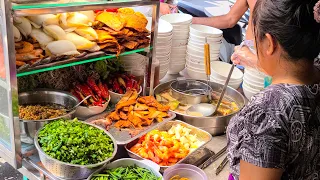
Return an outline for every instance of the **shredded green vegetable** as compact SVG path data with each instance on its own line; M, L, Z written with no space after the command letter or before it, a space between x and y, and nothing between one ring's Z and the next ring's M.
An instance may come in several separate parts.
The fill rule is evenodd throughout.
M96 174L90 179L93 180L138 180L160 180L163 178L155 176L150 170L136 166L136 165L133 166L124 167L120 167L113 169L108 169L98 174Z
M95 164L103 161L112 156L114 149L114 145L111 139L104 131L89 125L80 122L76 119L67 121L65 120L60 120L54 121L48 124L39 132L38 139L40 146L45 153L53 158L63 162L74 164L83 165Z

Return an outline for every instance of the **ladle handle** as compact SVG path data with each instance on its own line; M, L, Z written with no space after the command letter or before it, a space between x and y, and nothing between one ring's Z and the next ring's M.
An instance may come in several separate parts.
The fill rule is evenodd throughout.
M232 74L235 66L233 63L229 73L226 81L220 96L219 100L217 104L217 109L218 109L222 101L226 90L230 80Z
M210 45L207 43L205 43L204 46L204 62L206 74L207 76L211 75L210 59Z

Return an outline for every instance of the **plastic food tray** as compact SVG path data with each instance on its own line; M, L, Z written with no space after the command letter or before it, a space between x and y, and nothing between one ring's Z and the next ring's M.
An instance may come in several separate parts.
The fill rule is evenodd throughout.
M167 131L173 126L179 124L183 126L184 127L191 129L191 130L190 134L195 135L196 135L198 140L203 142L203 144L196 149L190 152L187 156L176 163L177 164L181 163L187 159L189 157L195 152L199 149L205 145L210 141L211 141L212 137L209 133L203 130L191 125L181 121L177 120L175 121L170 121L158 127L157 129L163 131ZM137 143L139 139L136 139L131 142L127 144L126 144L125 148L131 158L140 159L138 160L145 159L129 150L132 148L130 147L132 147ZM160 166L160 171L163 172L164 172L165 169L169 167L170 166Z
M108 131L115 139L118 145L125 145L131 142L147 133L152 130L167 123L167 122L172 120L176 117L175 113L169 112L168 112L170 116L169 118L164 118L162 122L158 122L154 121L150 126L143 127L142 129L135 129L131 128L125 129L120 129L113 126L115 124L114 123L109 127ZM89 123L95 120L102 119L106 117L110 112L107 112L90 118L85 121ZM139 133L135 133L135 131L137 132Z

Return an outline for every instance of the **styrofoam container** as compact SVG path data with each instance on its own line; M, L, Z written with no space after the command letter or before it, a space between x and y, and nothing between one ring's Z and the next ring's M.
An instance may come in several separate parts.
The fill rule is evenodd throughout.
M218 77L216 78L226 80L230 71L232 64L227 63L219 61L213 61L211 64L211 75L214 77ZM241 70L235 67L232 74L230 79L233 80L238 80L243 79L243 74Z
M242 84L244 94L247 98L248 99L250 100L252 96L253 96L260 92L260 90L256 90L249 87L244 83L243 82L243 86Z
M237 82L230 82L229 80L228 86L233 87L231 88L238 89L239 88L242 82L243 81ZM210 80L217 83L224 85L226 81L223 81L215 78L211 76L210 75Z
M172 13L174 14L169 14L161 16L160 19L164 20L168 22L173 25L182 24L190 24L192 20L193 17L191 15L187 14L177 13Z
M222 31L216 28L211 27L209 26L196 24L192 24L191 26L190 24L190 32L198 36L213 37L222 37L220 36L224 33Z

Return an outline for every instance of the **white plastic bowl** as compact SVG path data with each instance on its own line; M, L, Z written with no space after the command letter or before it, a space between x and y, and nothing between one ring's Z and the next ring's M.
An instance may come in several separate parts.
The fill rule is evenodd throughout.
M185 68L185 61L184 63L174 64L171 62L169 67L168 74L177 74Z
M172 42L172 36L167 36L165 37L158 37L157 39L157 43L167 43L170 42L168 43Z
M201 80L206 80L207 78L207 77L204 71L198 71L189 67L187 67L187 72L190 78Z
M213 61L211 64L211 74L213 77L217 77L217 79L221 79L226 80L230 71L230 70L232 66L231 64L219 61ZM235 67L232 74L230 79L235 81L244 79L243 78L243 74L241 70Z
M206 44L202 43L197 43L193 41L189 41L188 45L196 47L198 47L198 49L204 50L204 45ZM220 51L220 48L222 43L218 43L214 44L210 44L210 51Z
M119 102L120 100L124 95L125 94L122 94L116 93L110 90L109 89L109 93L111 97L111 103L115 104ZM142 88L140 85L140 89L138 93L139 94L141 94L142 90Z
M198 36L213 37L222 37L220 36L224 33L222 31L216 28L214 28L209 26L196 24L192 24L190 27L190 32L191 32L196 35Z
M253 71L245 69L244 73L247 79L248 79L258 82L264 82L264 78L267 76L262 73L256 73Z
M186 54L186 52L187 46L178 46L176 47L172 47L171 50L171 54L175 53L178 54Z
M164 71L160 71L159 76L159 80L163 79L166 75L168 71L168 70Z
M204 42L215 42L222 41L223 37L222 35L219 37L213 37L199 36L191 32L190 31L189 37L197 41Z
M204 61L204 53L192 53L188 51L187 50L187 55L192 59L196 60L198 59L200 61ZM211 60L215 60L219 58L220 54L219 53L215 54L214 53L210 53L210 58Z
M170 34L172 32L173 28L173 26L171 25L172 24L164 20L160 19L159 18L158 27L158 32L159 36L161 34ZM151 31L152 23L152 17L146 17L148 21L148 23L146 27L149 31Z
M99 114L105 111L108 106L108 105L110 101L111 97L109 94L109 98L107 102L103 104L103 106L102 107L98 106L88 106L90 107L83 106L79 106L76 108L75 117L77 117L81 119L85 119L92 116Z
M174 13L172 14L168 14L160 17L160 19L164 20L174 25L181 24L190 24L192 20L193 17L191 15L187 14L178 13Z
M192 49L192 44L190 47L188 44L187 48L187 52L190 52L188 53L200 56L204 56L204 50L200 50L193 48ZM210 53L211 55L216 54L220 54L220 51L210 51Z
M258 86L264 87L264 80L258 81L253 80L255 79L249 79L246 73L244 75L244 79L243 77L244 81L245 81L249 83L250 84L252 84Z
M188 44L188 40L186 39L184 40L173 40L172 45L173 47L178 46L186 46Z
M230 82L229 80L228 86L233 87L231 88L238 89L239 88L242 82L243 81L237 82ZM224 85L226 81L223 81L215 78L211 76L210 79L211 81Z
M244 94L247 98L248 99L250 100L252 96L253 96L260 92L259 90L255 90L249 87L244 83L242 85Z

